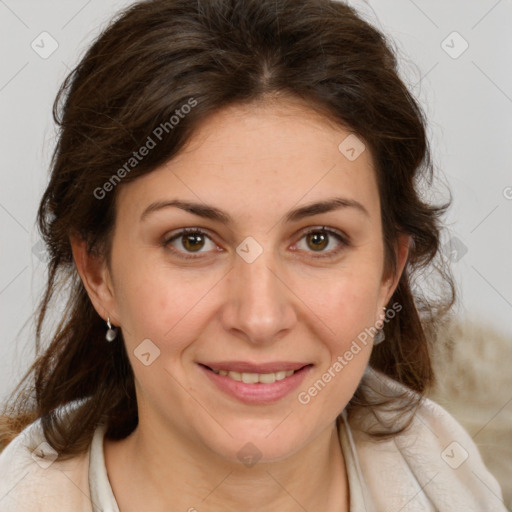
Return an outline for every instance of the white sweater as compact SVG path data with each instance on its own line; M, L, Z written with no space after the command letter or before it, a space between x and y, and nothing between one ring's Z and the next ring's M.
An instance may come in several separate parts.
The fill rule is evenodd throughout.
M485 467L477 448L469 435L447 411L426 398L417 412L410 429L389 440L376 442L368 437L358 426L374 416L368 411L349 419L344 411L338 424L338 432L347 468L350 497L350 512L507 512L498 483ZM50 446L46 446L39 419L16 437L0 455L0 512L119 512L108 478L103 455L104 425L97 426L89 451L66 461L58 461ZM403 389L399 384L369 369L364 380L392 392Z

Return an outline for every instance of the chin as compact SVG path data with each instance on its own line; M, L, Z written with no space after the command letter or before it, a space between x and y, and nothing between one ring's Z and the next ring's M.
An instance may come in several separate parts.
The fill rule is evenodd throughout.
M291 456L308 442L308 434L302 425L297 425L297 429L290 429L289 425L285 426L286 420L282 423L285 414L280 420L272 422L272 426L269 429L269 421L265 421L263 425L252 424L252 426L231 424L228 428L228 432L233 432L233 438L223 430L222 438L210 438L204 440L210 449L223 458L231 462L241 463L249 467L257 463L266 463L277 462Z

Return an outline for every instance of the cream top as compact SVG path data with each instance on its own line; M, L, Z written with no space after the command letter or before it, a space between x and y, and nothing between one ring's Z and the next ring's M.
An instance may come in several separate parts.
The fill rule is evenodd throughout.
M410 428L389 440L377 442L368 437L360 427L375 417L370 410L364 410L359 416L342 413L338 433L345 460L349 484L350 512L386 512L390 511L413 512L507 512L499 485L484 465L476 446L468 434L446 410L426 398L416 412ZM39 419L17 436L0 455L0 512L56 512L119 512L106 470L103 449L105 426L98 425L88 451L67 461L59 461L51 447L45 442ZM399 384L369 369L365 377L366 381L392 392L404 388Z
M98 510L105 512L120 512L109 482L104 459L103 444L103 440L105 429L103 425L96 429L91 445L90 454L89 476L91 499L92 503L98 505ZM343 419L338 430L348 475L350 499L350 512L354 512L366 510L364 496L368 491L362 487L361 473L354 446L351 432L346 419L346 415L342 414Z

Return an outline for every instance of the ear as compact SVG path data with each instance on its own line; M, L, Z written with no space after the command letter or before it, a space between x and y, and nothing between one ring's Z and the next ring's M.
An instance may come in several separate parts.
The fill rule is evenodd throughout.
M388 274L383 277L381 299L379 312L379 316L382 311L382 307L385 307L388 303L396 289L400 280L408 258L410 246L413 238L410 235L400 234L397 242L395 253L396 261L396 271Z
M86 247L86 242L76 235L73 235L69 238L76 267L86 290L93 305L98 314L106 321L109 316L112 324L119 325L118 320L114 290L110 273L105 258L96 255L88 253Z

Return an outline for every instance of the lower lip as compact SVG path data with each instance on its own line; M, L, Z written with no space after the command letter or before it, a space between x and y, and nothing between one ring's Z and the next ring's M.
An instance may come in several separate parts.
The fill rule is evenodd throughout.
M216 386L222 391L230 396L248 404L267 404L275 402L281 399L290 393L299 386L309 371L312 367L312 365L305 366L290 376L270 384L259 383L249 384L234 380L229 377L217 374L203 365L198 366Z

